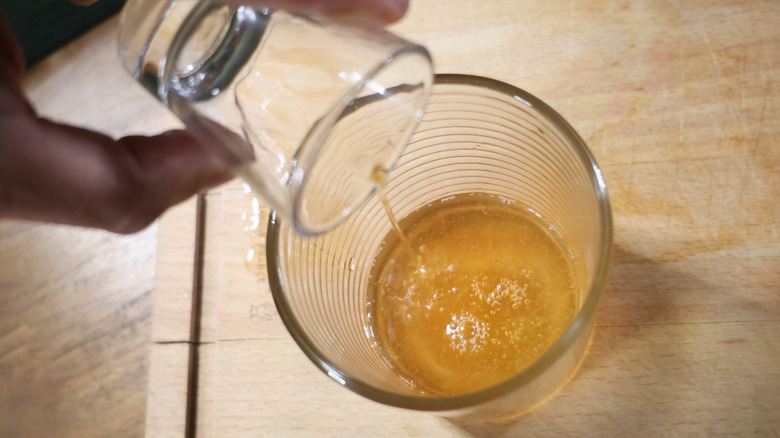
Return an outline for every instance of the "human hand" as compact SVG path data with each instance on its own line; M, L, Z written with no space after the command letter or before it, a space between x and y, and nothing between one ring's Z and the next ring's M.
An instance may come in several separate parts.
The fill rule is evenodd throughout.
M233 177L231 172L215 159L192 137L184 131L173 131L151 137L132 136L115 140L102 134L75 127L55 123L38 116L26 99L20 87L24 68L21 50L5 21L0 17L0 136L0 218L14 218L100 228L119 233L131 233L145 228L168 208L199 192L225 182ZM407 0L224 0L235 4L252 4L295 11L313 11L336 18L386 24L399 19L406 12ZM80 5L92 4L93 0L71 0Z
M409 0L220 0L224 3L257 5L277 9L283 9L290 12L306 11L319 13L335 19L357 23L386 24L394 22L402 18L408 8Z

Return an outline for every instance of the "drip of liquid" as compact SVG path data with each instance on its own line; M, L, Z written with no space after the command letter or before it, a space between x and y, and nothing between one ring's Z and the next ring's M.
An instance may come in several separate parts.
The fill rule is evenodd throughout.
M522 371L542 355L568 327L577 311L579 303L572 258L568 249L547 223L523 208L494 196L483 194L467 194L450 197L430 204L404 218L397 226L406 239L389 239L377 256L372 269L368 308L369 323L377 346L394 369L415 387L427 394L456 395L470 393L497 384ZM419 250L418 254L409 253L412 245Z
M245 255L245 264L247 269L254 275L260 279L267 280L267 270L266 261L264 256L265 246L265 234L262 226L268 221L268 210L264 208L259 199L251 190L248 185L244 184L244 198L246 201L241 216L243 224L244 240L247 244L247 249Z
M393 229L410 256L414 258L416 254L409 242L394 213L385 192L385 187L387 183L388 171L384 168L377 166L372 174L372 178L378 189L378 194L388 218L392 225Z

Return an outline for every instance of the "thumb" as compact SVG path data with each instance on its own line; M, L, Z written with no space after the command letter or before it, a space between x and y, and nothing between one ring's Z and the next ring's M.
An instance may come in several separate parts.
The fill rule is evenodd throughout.
M7 159L0 161L0 212L4 216L99 228L121 233L131 233L145 228L168 208L201 191L231 179L233 175L216 161L198 142L184 131L174 131L151 137L133 136L115 140L98 133L41 119L33 119L33 126L22 127L17 124L8 142L0 143L0 155Z

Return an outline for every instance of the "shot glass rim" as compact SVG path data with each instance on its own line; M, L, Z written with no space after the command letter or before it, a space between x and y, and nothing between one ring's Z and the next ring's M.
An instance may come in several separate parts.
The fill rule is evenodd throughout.
M304 194L310 182L311 168L320 157L326 140L337 122L339 117L363 88L381 72L393 64L397 63L399 59L411 56L420 56L427 64L433 73L433 61L429 52L424 46L408 41L398 36L384 32L390 38L406 43L393 51L387 53L385 57L378 62L369 66L368 70L344 92L338 103L332 106L316 126L311 128L299 147L299 151L296 155L296 162L295 167L303 171L303 178L298 182L294 177L290 183L292 190L291 218L293 226L299 234L307 236L315 236L336 227L348 218L350 214L343 214L329 223L312 227L301 220L300 211ZM411 129L391 160L390 165L395 166L405 150L421 120L420 118L414 118ZM420 110L424 110L427 106L433 85L430 74L426 82L423 86L423 99ZM351 212L360 207L377 192L375 188L359 197L349 208ZM298 154L304 156L303 160L297 161ZM323 127L318 125L324 123Z
M416 57L423 68L422 97L418 111L410 120L408 135L400 141L387 165L391 168L398 161L420 121L432 88L434 67L431 55L425 47L381 27L370 26L366 27L343 25L317 13L291 12L277 8L257 8L219 3L211 0L194 0L186 5L178 20L176 32L161 36L160 30L176 5L176 0L128 0L120 12L120 23L117 32L117 51L123 68L157 99L171 109L168 99L171 77L180 77L178 56L189 40L190 31L181 35L182 29L195 30L201 25L203 17L209 17L216 11L227 11L219 25L223 29L211 43L211 47L195 58L200 65L216 52L229 54L246 53L237 64L241 66L253 64L259 52L264 50L264 36L281 23L267 21L266 26L254 33L258 40L251 51L231 50L215 50L238 31L232 25L238 11L245 7L254 10L255 14L268 16L279 14L283 20L291 20L315 28L337 27L350 34L338 36L371 42L370 57L360 58L354 72L347 69L341 73L358 73L341 77L337 92L330 96L336 100L324 110L315 123L301 130L302 138L291 155L284 151L284 159L278 175L274 174L276 181L265 180L257 186L269 185L267 200L283 211L300 235L313 236L335 227L373 195L375 189L363 190L347 208L327 222L308 219L301 212L314 165L321 157L328 138L340 116L370 81L403 59ZM242 67L235 70L223 89L230 89L235 81L241 79ZM226 126L228 131L238 131L212 115L206 114L204 118ZM182 75L184 79L202 75L199 67ZM230 157L230 166L249 164L241 158ZM194 103L187 97L181 97L182 107L189 107ZM175 115L186 124L188 119L174 110ZM148 50L159 40L157 50ZM219 115L226 111L217 109ZM265 190L255 189L264 194Z
M468 408L497 399L513 392L532 382L559 359L574 343L593 317L604 290L612 255L612 216L610 202L603 176L595 159L583 140L564 118L549 106L528 92L503 82L485 77L461 74L435 74L434 86L448 84L482 87L511 96L534 109L551 123L569 140L569 144L577 153L583 165L590 172L590 178L596 193L599 216L599 259L583 305L563 335L543 354L532 365L503 382L472 393L454 396L438 397L413 396L390 393L355 378L326 360L326 356L314 346L299 324L286 300L278 256L278 244L281 222L275 213L271 213L267 230L266 251L270 287L275 304L282 320L291 336L308 358L321 370L339 384L364 397L382 404L420 411L450 411Z

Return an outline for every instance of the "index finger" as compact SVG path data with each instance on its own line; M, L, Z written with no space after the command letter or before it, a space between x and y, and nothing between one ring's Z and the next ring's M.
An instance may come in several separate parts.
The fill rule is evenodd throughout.
M316 12L337 19L348 20L355 23L364 22L386 24L397 21L403 17L408 8L409 0L223 0L221 2L236 5L246 5L276 9L281 9L291 12ZM72 3L84 6L93 4L96 0L71 0Z
M285 10L289 12L314 12L326 15L332 18L346 20L357 23L364 22L386 24L397 21L403 17L408 8L409 0L222 0L222 2L237 5L247 5Z

